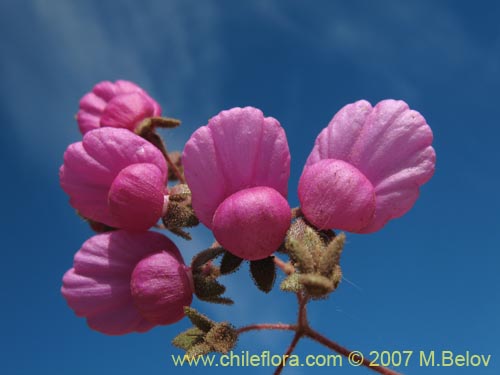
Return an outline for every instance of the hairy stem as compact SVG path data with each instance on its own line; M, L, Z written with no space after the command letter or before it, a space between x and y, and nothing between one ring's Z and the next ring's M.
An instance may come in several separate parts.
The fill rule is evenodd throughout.
M237 328L237 333L239 334L250 331L259 330L285 330L296 331L297 327L295 325L278 323L273 324L272 323L268 324L257 324L245 326L238 329Z
M279 323L273 324L255 324L242 327L237 330L237 334L255 330L291 330L296 332L280 364L276 369L274 374L281 374L288 358L296 347L301 338L307 337L340 354L356 364L364 366L380 374L387 375L400 375L402 374L385 367L376 365L372 365L371 361L363 357L360 358L361 353L352 351L327 338L310 327L307 317L307 304L309 300L309 296L302 291L296 292L298 303L298 316L296 325ZM290 262L285 262L276 256L274 256L274 262L285 274L289 275L295 272L294 266Z
M300 332L296 332L294 336L290 345L282 358L283 358L282 362L280 364L276 369L274 373L274 375L280 375L285 365L288 358L292 353L303 334Z
M279 258L275 255L274 256L274 262L278 268L280 268L284 273L288 275L289 275L296 271L295 270L294 266L289 262L285 262Z
M308 326L304 334L308 337L312 339L334 351L348 358L356 360L357 352L353 352L348 349L329 339L319 333ZM388 368L381 366L376 365L372 365L371 361L363 357L361 363L364 366L378 373L386 375L401 375L401 374Z
M381 366L372 364L372 362L364 357L360 352L350 350L329 339L310 327L307 317L307 304L310 299L307 293L303 291L296 292L298 303L298 316L296 325L279 323L273 324L255 324L242 327L237 330L237 334L255 330L290 330L296 332L280 364L276 369L274 374L277 375L281 374L288 358L294 350L299 342L303 337L307 337L334 351L347 358L354 365L362 365L380 374L387 375L401 375L401 374L388 368ZM275 265L283 271L287 275L293 274L296 270L292 263L283 261L279 257L275 255L274 260ZM292 216L295 218L302 215L300 207L292 209Z
M171 159L166 149L166 147L164 143L163 144L164 150L161 150L164 156L169 167L174 173L180 183L185 184L186 184L186 181L183 175L179 170L175 164Z

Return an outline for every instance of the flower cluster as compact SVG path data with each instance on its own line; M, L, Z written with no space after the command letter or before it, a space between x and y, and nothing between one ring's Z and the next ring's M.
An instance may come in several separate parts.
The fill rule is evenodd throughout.
M145 120L162 112L160 106L140 88L131 82L117 81L116 83L102 82L82 98L77 118L83 137L82 141L70 145L64 155L64 163L60 169L60 182L63 189L70 197L70 204L96 228L110 231L96 235L85 242L75 256L73 268L64 275L62 292L68 303L77 315L86 317L90 327L106 334L122 334L135 331L144 332L159 324L170 324L184 317L183 307L191 304L193 292L192 276L179 251L172 241L160 233L148 231L164 215L168 205L168 190L167 186L168 166L163 154L158 148L133 132Z
M413 206L419 194L419 187L430 179L434 172L435 154L432 144L433 135L423 116L402 101L384 100L373 106L364 99L343 107L320 133L306 162L298 186L299 208L290 209L287 199L291 157L284 129L277 120L252 107L236 108L220 112L192 134L179 159L168 153L156 130L158 124L179 122L159 117L162 109L146 92L130 81L100 82L82 98L77 118L84 139L67 147L60 171L60 185L68 195L71 206L99 232L84 243L74 258L74 265L63 277L62 293L75 313L86 318L90 327L106 334L121 334L146 331L157 325L174 323L187 314L196 326L188 334L177 339L178 346L198 354L213 350L229 350L236 340L236 334L228 323L214 323L189 308L194 294L203 300L221 303L233 303L222 295L226 288L217 281L220 276L235 271L243 260L249 261L251 273L260 289L268 292L273 286L276 260L272 255L278 251L289 255L288 277L282 284L282 290L297 292L305 299L323 298L336 289L341 279L340 258L345 236L335 234L334 229L357 233L370 233L381 229L392 219L402 216ZM188 268L175 244L152 227L168 230L185 238L190 238L184 229L199 222L211 230L216 242L213 246L197 255ZM213 262L219 255L224 255L219 267Z

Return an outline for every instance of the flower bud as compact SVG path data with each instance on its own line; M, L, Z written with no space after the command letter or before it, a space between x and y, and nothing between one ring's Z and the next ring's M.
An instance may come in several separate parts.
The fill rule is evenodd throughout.
M108 127L125 128L134 131L141 121L149 117L157 116L161 116L161 109L158 103L149 96L143 89L131 82L119 80L114 83L108 81L104 81L97 84L90 93L86 94L80 101L80 109L77 114L77 120L81 133L84 134L91 130L103 127Z
M157 325L170 324L182 318L184 314L183 307L191 304L193 292L189 270L185 265L181 255L174 243L166 237L156 232L129 232L118 230L93 236L83 244L80 250L75 254L73 267L64 276L61 291L67 302L77 315L85 317L89 326L97 331L111 335L118 335L134 332L145 332Z
M154 225L162 214L164 210L165 199L164 194L166 190L164 178L161 171L156 165L148 163L133 164L121 170L111 185L108 196L109 207L112 217L116 218L121 228L127 228L130 230L144 230L149 228Z
M299 198L304 216L318 228L337 228L359 233L369 233L379 230L390 220L402 216L412 207L419 195L419 187L430 179L434 172L436 155L432 146L433 134L424 117L416 111L410 109L404 101L384 100L373 107L366 100L361 100L344 107L335 115L327 127L318 136L313 149L306 163L299 185Z
M131 279L131 292L134 303L144 318L153 323L158 324L171 324L181 319L184 315L184 306L189 306L192 301L193 288L191 284L190 274L190 270L176 258L167 252L153 254L143 259L135 266Z
M290 209L286 199L274 189L266 187L256 187L239 191L225 199L215 212L212 225L215 236L220 244L238 257L249 260L263 259L272 254L280 245L283 241L290 224L291 216Z
M166 200L167 164L161 152L146 140L125 129L104 128L91 131L84 135L82 142L75 143L69 146L64 155L64 163L60 170L60 182L63 189L70 197L70 204L83 216L111 227L130 230L146 230L155 224L164 212L164 205Z
M375 210L375 196L372 184L361 172L351 165L340 160L325 159L305 169L299 181L298 192L302 210L306 218L318 229L325 229L334 228L353 232L357 232L368 225L372 218Z
M290 155L284 131L277 120L271 117L265 117L260 110L251 107L227 109L210 119L208 125L200 128L192 135L186 145L182 157L186 179L192 194L192 206L199 220L214 232L215 238L224 247L238 257L250 260L263 259L276 251L284 239L291 217L288 204L286 201L288 180L290 172Z

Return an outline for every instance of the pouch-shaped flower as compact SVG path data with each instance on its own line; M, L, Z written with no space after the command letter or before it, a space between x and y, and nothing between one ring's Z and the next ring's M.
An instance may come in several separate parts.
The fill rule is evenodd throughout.
M70 145L64 155L64 163L60 169L60 182L63 189L70 197L70 203L82 216L112 227L130 230L146 230L154 225L166 210L167 190L167 164L161 152L149 142L127 130L107 127L93 130L85 134L82 141Z
M287 185L290 172L290 155L285 133L277 120L271 117L265 117L260 110L252 107L227 109L210 119L208 125L200 128L192 135L185 147L182 158L187 181L192 193L192 202L195 212L202 223L212 230L217 241L230 252L244 259L253 260L265 258L274 252L283 241L290 224L291 214L286 198L287 194Z
M193 295L192 282L189 268L185 266L182 256L173 242L166 237L156 232L133 233L119 230L93 236L83 244L80 250L75 254L74 265L63 277L62 293L68 304L78 316L85 317L89 326L97 331L111 335L118 335L133 332L145 332L157 325L171 324L181 319L184 315L183 307L191 304Z
M383 100L374 107L367 101L361 100L344 107L335 115L329 124L318 136L304 168L299 184L298 191L301 207L305 217L314 225L321 229L334 228L359 233L369 233L381 229L389 220L402 216L412 207L419 194L419 187L433 176L435 165L435 152L432 146L433 134L424 117L416 111L410 109L404 101Z
M88 131L102 127L110 127L125 128L134 131L137 125L143 120L147 118L161 115L161 108L158 103L147 94L142 88L131 82L123 80L119 80L115 82L104 81L95 85L91 92L84 95L80 101L80 107L76 116L80 131L83 135Z

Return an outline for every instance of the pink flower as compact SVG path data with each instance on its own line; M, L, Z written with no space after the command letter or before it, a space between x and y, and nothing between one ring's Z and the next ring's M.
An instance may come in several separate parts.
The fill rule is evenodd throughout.
M149 142L127 130L114 128L101 128L85 133L82 142L71 144L64 154L64 163L60 170L60 182L63 189L70 197L70 204L85 217L112 227L133 230L145 230L154 225L166 211L166 200L167 164L161 152Z
M433 176L435 164L435 152L431 145L433 138L432 131L421 114L409 108L404 101L385 100L372 107L369 102L362 100L345 106L337 113L326 128L317 137L314 147L306 163L299 183L298 192L302 210L306 218L319 229L333 228L360 233L369 233L381 229L389 220L402 216L412 207L419 194L419 187Z
M142 88L131 82L122 80L119 80L114 83L107 81L101 82L94 86L93 90L82 97L80 101L80 109L77 114L77 120L81 133L84 134L88 131L102 127L108 127L125 128L134 131L136 126L143 120L147 118L161 115L161 108L158 103L149 96Z
M74 258L74 267L67 271L63 278L62 293L68 304L78 316L86 317L88 325L93 329L109 335L118 335L134 332L145 332L157 325L171 324L179 320L184 316L183 307L191 305L193 292L190 271L185 265L181 255L174 243L166 237L156 232L131 233L120 230L94 236L85 242Z
M200 128L192 135L185 147L182 159L188 184L192 192L192 202L195 212L202 223L212 230L217 241L228 250L239 257L250 260L262 259L273 253L283 241L291 220L290 208L286 200L288 179L290 172L290 156L285 133L276 119L269 117L265 118L262 112L256 108L246 107L227 110L210 119L208 125Z

